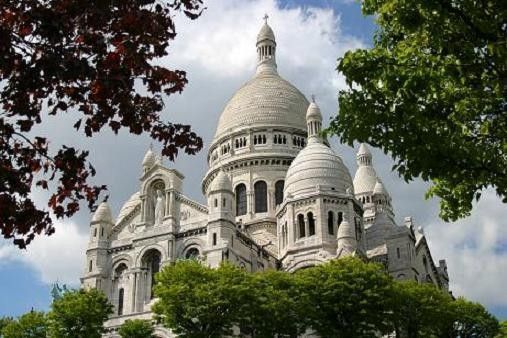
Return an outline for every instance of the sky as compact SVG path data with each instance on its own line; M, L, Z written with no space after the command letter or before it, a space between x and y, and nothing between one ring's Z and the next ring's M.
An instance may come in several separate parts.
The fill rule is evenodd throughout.
M344 79L335 71L337 59L348 50L370 47L375 26L372 18L366 18L361 15L359 4L350 0L283 0L215 0L206 2L207 8L199 19L191 21L181 16L176 17L177 38L171 43L169 56L160 61L169 67L187 70L189 83L183 93L166 98L163 119L191 124L197 133L203 137L205 148L196 156L180 155L175 162L164 161L167 165L180 171L185 175L184 194L203 203L200 183L207 168L206 154L221 111L236 90L254 74L256 60L255 39L265 13L269 14L269 22L275 33L277 41L277 59L279 74L299 88L308 98L315 94L324 116L324 123L338 111L338 90L345 88ZM438 218L438 200L424 200L424 193L430 184L417 180L407 184L390 170L394 162L379 150L373 149L374 165L392 197L397 220L400 225L405 216L411 216L425 231L434 260L446 259L450 276L450 287L454 295L480 302L501 319L507 319L507 293L503 290L507 277L507 208L491 190L486 191L469 218L453 223L445 223ZM56 234L48 238L37 238L24 252L16 248L8 241L0 239L0 315L16 316L33 309L48 310L51 286L55 281L79 288L79 277L84 270L89 224L91 214L85 207L73 218L56 222ZM74 112L55 118L49 116L36 132L42 135L50 135L54 146L65 144L90 150L90 158L98 173L94 182L108 185L113 214L117 215L122 205L139 187L142 159L151 142L148 136L134 136L122 131L116 136L106 131L91 139L76 133L71 125L78 119ZM330 139L333 148L342 158L353 176L356 169L354 148L339 144L338 140ZM32 197L43 207L48 196L36 190ZM154 143L154 149L160 150L160 146Z

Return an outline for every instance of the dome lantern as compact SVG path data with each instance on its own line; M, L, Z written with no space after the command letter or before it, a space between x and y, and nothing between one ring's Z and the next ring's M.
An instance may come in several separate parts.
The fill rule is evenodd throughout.
M308 137L310 142L316 141L320 140L320 134L322 126L322 115L319 106L316 104L314 95L312 95L312 101L308 107L306 115L307 129Z
M259 32L257 36L257 40L256 44L257 50L258 67L257 72L272 72L276 73L276 42L273 30L271 28L267 23L268 15L263 16L265 21Z

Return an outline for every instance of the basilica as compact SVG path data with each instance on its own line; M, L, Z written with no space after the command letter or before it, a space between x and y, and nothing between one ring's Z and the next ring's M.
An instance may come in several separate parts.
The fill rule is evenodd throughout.
M208 167L200 186L207 202L205 206L186 196L183 190L184 174L163 165L161 158L149 148L140 167L140 187L124 204L118 215L114 218L107 203L101 203L91 220L85 268L81 281L83 287L96 287L106 293L116 311L106 323L107 337L116 338L118 329L126 319L151 319L150 309L154 301L152 290L154 275L163 266L181 259L196 259L213 268L225 260L251 271L278 269L291 272L345 256L354 255L383 264L387 272L395 278L434 284L447 290L449 281L445 259L436 263L431 254L422 228L415 225L411 217L405 217L403 224L396 224L390 194L375 170L372 155L365 143L360 145L356 156L357 168L353 179L349 170L322 135L322 114L314 99L309 102L301 92L278 74L276 60L277 45L273 31L266 21L258 34L256 45L258 63L255 75L234 94L221 113L213 140L209 146L207 161ZM156 325L156 337L174 337L169 330Z

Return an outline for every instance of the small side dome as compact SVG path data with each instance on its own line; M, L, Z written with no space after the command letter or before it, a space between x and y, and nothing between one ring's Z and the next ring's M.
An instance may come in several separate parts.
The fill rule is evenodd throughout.
M346 194L348 188L353 189L352 179L348 170L342 161L340 157L335 154L333 150L324 144L319 142L310 143L302 150L298 154L288 169L286 176L284 194L285 198L291 195L296 198L303 195L316 191L316 187L325 192L330 192L335 191L339 193Z
M366 145L365 143L361 143L357 154L357 157L364 156L370 156L372 155L369 149Z
M373 190L373 193L377 195L381 195L388 196L387 190L385 188L383 184L380 180L377 180L377 181Z
M257 36L257 43L259 43L265 40L269 40L276 43L275 36L273 31L271 27L265 22L262 27Z
M102 202L97 208L92 218L92 222L102 222L113 223L112 215L111 210L108 203L106 202Z
M157 159L151 148L151 146L146 153L143 160L142 165L143 167L147 167L149 168L153 166L156 163Z
M224 171L220 170L217 175L213 180L210 186L208 193L210 193L218 191L231 191L232 193L232 183L230 179L227 174L226 175Z

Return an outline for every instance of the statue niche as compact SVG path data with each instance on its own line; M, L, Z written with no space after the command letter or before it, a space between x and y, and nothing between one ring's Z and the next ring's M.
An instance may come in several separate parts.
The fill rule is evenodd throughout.
M165 184L161 181L155 181L150 187L148 191L148 195L146 201L147 209L147 219L152 225L157 226L162 225L163 221L166 211Z

